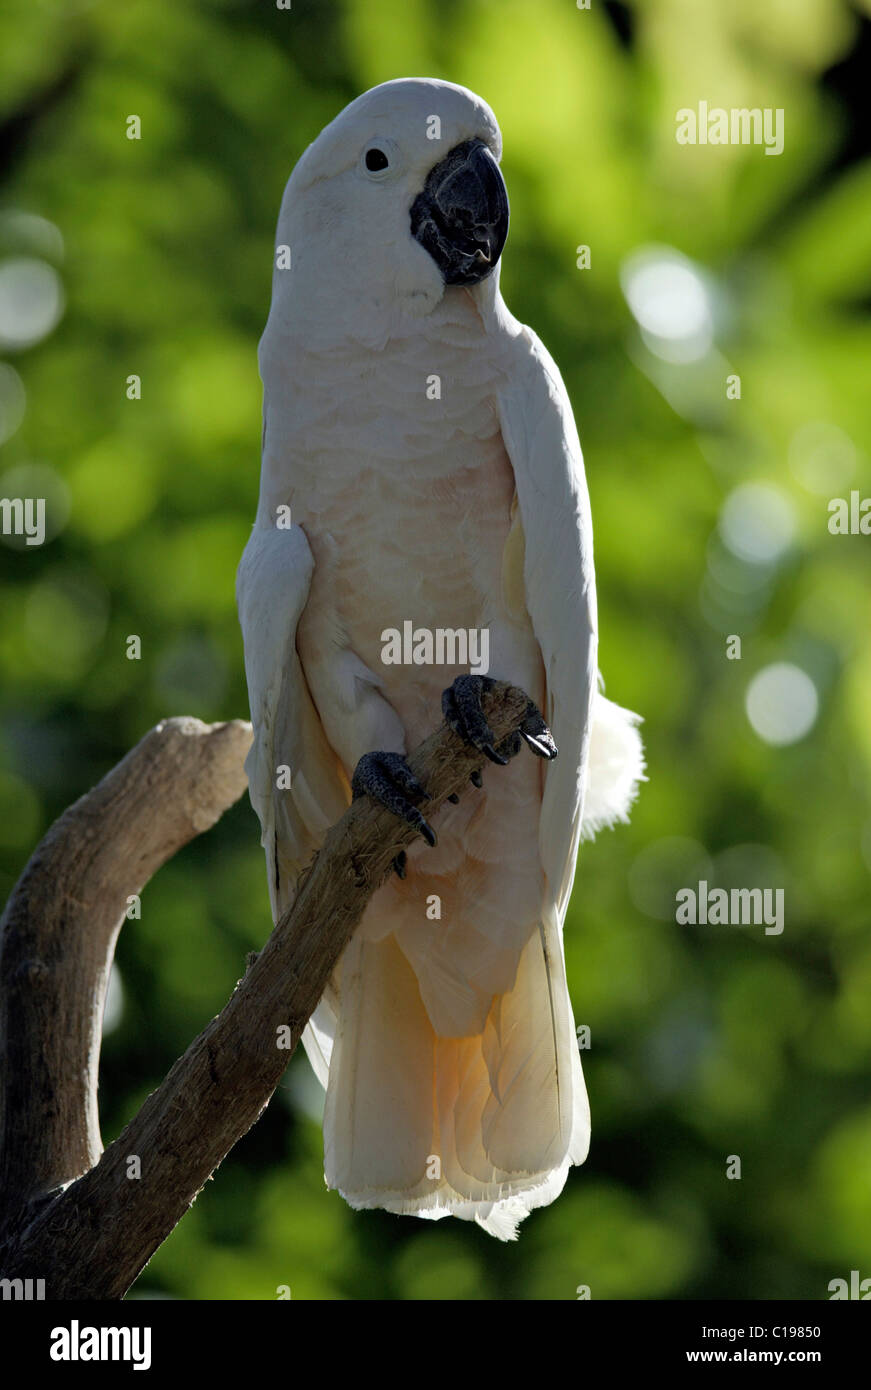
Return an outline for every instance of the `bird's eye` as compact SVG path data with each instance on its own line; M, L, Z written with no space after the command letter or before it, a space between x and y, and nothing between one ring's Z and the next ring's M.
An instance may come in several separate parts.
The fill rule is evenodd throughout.
M371 172L377 172L386 169L389 163L388 159L384 151L377 147L368 149L365 155L365 168Z

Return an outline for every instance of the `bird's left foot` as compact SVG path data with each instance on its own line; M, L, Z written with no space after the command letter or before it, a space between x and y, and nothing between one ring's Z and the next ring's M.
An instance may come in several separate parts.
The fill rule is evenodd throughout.
M550 760L556 758L558 750L549 728L534 703L530 700L520 728L494 747L494 736L483 713L480 697L497 683L492 678L469 674L459 676L442 694L442 709L446 722L460 738L471 744L493 762L504 766L520 752L524 741L537 756ZM474 785L481 786L480 774L471 774Z
M437 844L436 834L413 802L430 798L428 794L411 770L404 756L395 753L376 751L364 755L358 762L351 781L352 796L354 801L366 793L402 820L415 827L431 847ZM405 855L398 855L394 866L399 877L405 877Z

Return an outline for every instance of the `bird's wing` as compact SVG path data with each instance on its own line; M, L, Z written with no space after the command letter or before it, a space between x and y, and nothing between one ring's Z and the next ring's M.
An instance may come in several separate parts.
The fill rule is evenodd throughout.
M541 858L561 923L567 906L580 837L597 668L597 621L590 507L581 449L568 396L555 363L532 331L524 327L515 339L512 369L498 399L502 435L515 477L517 509L505 553L504 586L508 603L523 602L531 620L545 669L547 708L542 711L558 745L559 757L547 766L539 833Z
M251 802L259 818L266 857L272 909L275 920L294 898L298 875L321 844L326 831L343 813L351 797L347 780L327 740L307 686L296 649L296 627L307 600L314 566L310 548L301 526L255 525L237 571L237 598L244 643L246 678L255 737L246 762ZM336 1018L328 990L305 1032L304 1043L316 1073L325 1085ZM278 786L280 766L290 768L290 789Z
M581 449L569 399L556 364L533 332L511 318L502 310L514 331L515 366L498 400L503 438L515 475L517 508L505 553L503 579L508 605L523 603L531 619L545 667L548 710L543 711L556 739L560 757L547 770L540 829L541 856L562 922L569 901L579 841L619 821L626 821L645 768L639 716L607 699L597 685L597 614L590 506Z

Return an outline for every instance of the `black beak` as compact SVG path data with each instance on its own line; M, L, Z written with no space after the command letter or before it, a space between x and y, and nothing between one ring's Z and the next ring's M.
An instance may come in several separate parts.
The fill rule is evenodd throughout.
M471 285L479 283L491 273L502 251L508 233L509 211L507 191L496 161L487 146L478 138L456 146L430 171L423 189L411 206L411 233L438 264L447 285Z

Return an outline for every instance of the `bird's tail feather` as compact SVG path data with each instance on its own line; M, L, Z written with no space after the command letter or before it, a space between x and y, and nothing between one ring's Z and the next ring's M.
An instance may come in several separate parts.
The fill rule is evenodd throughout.
M628 814L638 792L640 782L646 781L644 751L639 728L641 717L609 700L598 690L593 699L592 722L581 835L585 839L591 838L601 829L628 820Z
M435 1219L450 1215L475 1222L503 1241L516 1238L518 1224L533 1208L551 1202L563 1187L570 1164L584 1161L589 1137L589 1113L565 977L559 926L555 912L547 912L521 953L513 989L494 998L481 1035L461 1038L439 1037L432 1027L412 968L393 933L374 941L359 933L349 943L337 973L336 1033L330 1056L324 1124L326 1179L355 1208L375 1207Z

